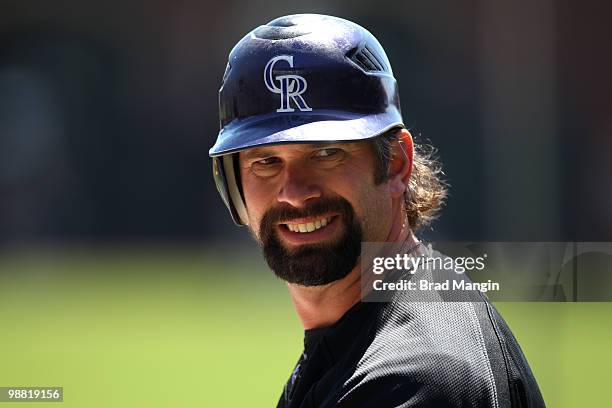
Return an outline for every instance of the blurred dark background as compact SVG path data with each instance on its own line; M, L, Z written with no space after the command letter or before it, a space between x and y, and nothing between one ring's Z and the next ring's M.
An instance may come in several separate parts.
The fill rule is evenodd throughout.
M428 141L437 147L452 189L448 204L439 221L424 234L426 238L451 240L612 241L612 189L609 182L612 168L612 68L610 2L569 2L541 0L531 2L449 1L272 1L264 3L232 1L150 1L146 2L4 1L0 6L0 244L31 242L199 241L248 242L247 232L234 227L214 188L208 151L218 134L217 94L229 50L246 32L280 15L305 12L329 14L350 19L373 31L385 47L399 83L405 121L419 141Z

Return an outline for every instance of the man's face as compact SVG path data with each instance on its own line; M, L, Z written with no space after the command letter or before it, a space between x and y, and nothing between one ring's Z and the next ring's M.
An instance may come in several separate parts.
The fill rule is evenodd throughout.
M281 278L288 282L308 286L323 285L345 277L356 265L362 241L385 241L391 226L391 209L392 201L387 182L375 186L374 179L375 156L368 142L330 144L294 144L259 147L240 152L240 172L251 232L262 246L266 260L273 271Z

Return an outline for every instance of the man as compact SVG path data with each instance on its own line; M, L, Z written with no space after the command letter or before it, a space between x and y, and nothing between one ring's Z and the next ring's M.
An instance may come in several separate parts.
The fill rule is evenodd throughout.
M427 253L413 232L433 219L447 194L437 166L430 156L415 150L410 133L404 128L395 78L383 48L369 32L348 20L318 15L293 15L279 18L250 32L231 51L219 96L221 131L211 151L216 185L236 224L247 225L261 246L270 268L285 282L305 331L304 350L280 397L278 407L468 407L544 407L537 384L517 343L503 320L486 300L467 302L414 302L393 298L386 302L362 302L360 263L361 242L384 242L397 244L403 253L415 255Z

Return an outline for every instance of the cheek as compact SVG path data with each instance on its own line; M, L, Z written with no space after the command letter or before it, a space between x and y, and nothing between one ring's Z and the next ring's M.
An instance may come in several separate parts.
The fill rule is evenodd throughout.
M252 234L257 238L259 234L259 226L267 205L269 205L265 202L266 198L271 196L269 195L263 186L259 186L247 177L248 178L243 178L243 190L246 207L249 220L249 228Z
M363 237L364 241L379 242L385 240L391 227L392 201L387 183L382 184L371 188L364 192L359 204L361 214L357 214L360 218L363 230Z
M363 159L354 161L355 165L349 166L348 170L335 176L332 180L339 180L341 184L335 184L337 194L341 195L351 203L363 231L363 241L380 242L386 239L391 226L392 202L391 195L388 183L374 184L373 163Z

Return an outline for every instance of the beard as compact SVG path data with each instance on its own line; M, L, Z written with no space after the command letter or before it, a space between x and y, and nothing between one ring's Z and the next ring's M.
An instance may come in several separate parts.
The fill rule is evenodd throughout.
M313 204L303 208L297 208L287 205L271 209L263 216L260 226L260 243L263 249L264 258L276 276L287 282L304 286L315 286L324 285L346 277L355 266L360 255L362 236L362 229L349 202L341 197L322 199ZM338 213L339 221L343 223L341 227L342 235L332 242L325 242L314 244L305 244L293 249L285 248L279 238L277 228L279 222L286 222L296 218L321 216L331 213Z

